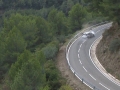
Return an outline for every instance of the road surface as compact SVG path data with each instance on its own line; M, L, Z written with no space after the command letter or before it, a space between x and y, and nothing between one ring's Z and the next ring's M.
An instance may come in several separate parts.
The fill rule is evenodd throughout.
M106 28L110 27L110 24L104 24L106 25L102 25L92 29L95 33L95 37L89 39L81 37L80 37L73 42L69 48L68 52L68 56L70 67L72 67L72 68L77 76L83 81L85 81L85 83L93 89L96 90L120 90L120 86L116 84L109 79L98 70L93 63L90 57L90 51L89 53L90 48L94 41L100 37L105 30Z

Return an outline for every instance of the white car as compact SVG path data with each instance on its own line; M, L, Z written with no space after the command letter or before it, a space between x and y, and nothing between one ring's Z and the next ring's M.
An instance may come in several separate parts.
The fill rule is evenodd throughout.
M89 32L84 32L82 37L85 38L91 38L95 36L95 35L94 31L87 31Z

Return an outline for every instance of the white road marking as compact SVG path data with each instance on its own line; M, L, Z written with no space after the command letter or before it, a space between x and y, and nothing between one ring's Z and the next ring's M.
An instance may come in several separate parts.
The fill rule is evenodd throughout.
M78 52L80 52L81 47L83 43L81 44L80 45Z
M85 39L82 43L82 44L85 43L86 40Z
M70 51L70 49L75 42L76 41L80 38L82 37L80 37L76 39L71 43L73 44L70 44L69 48L67 45L68 49L66 55L67 53L66 57L68 62L68 64L70 67L70 68L74 74L74 70L71 65L69 61L69 55L68 55ZM92 87L86 83L84 82L82 82L88 86L92 89ZM75 75L78 77L76 73ZM81 80L80 77L79 79ZM101 24L101 26L102 26L102 25ZM95 28L94 27L94 29L95 29ZM76 36L77 36L77 35L76 34ZM70 42L69 41L69 43L70 43ZM83 44L83 43L82 42L82 44ZM68 45L69 45L69 44L68 43ZM81 44L81 46L82 46L82 45ZM109 88L109 90L110 90L110 89Z
M99 32L104 29L106 28L102 28L95 33L95 34Z
M102 30L98 30L95 34L99 32L100 31Z
M104 84L99 83L99 84L108 90L110 90L110 89L103 85Z
M89 75L95 80L96 80L90 73Z
M108 29L105 27L103 27L99 30L98 30L95 34L104 29ZM109 25L108 27L110 27Z
M79 48L78 53L79 53L81 49L81 47L86 40L84 41L83 41ZM80 58L80 55L78 54L78 58ZM80 62L81 62L81 61L80 60Z
M89 56L91 60L94 65L99 71L100 72L107 78L114 83L119 86L120 86L120 83L115 81L116 80L111 79L111 77L107 76L103 71L98 68L93 60L92 61L91 52L90 51L93 45L96 41L98 39L102 37L101 35L100 37L95 40L90 47L89 52ZM100 63L100 65L101 65L101 64Z
M83 66L84 70L87 72L86 68Z
M82 64L81 60L79 59L80 64Z
M79 54L78 53L78 58L80 58Z
M81 47L82 45L81 43L79 50L79 52Z
M80 48L79 47L78 54L80 52Z

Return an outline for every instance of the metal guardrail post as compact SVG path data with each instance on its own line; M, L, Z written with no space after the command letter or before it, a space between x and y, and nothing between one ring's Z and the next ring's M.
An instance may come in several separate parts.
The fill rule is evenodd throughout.
M82 77L82 83L83 85L83 80L84 80Z

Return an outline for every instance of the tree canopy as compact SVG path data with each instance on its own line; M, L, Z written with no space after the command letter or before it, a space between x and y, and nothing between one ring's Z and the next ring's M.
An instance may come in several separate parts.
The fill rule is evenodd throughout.
M75 4L69 12L69 14L70 22L69 20L72 31L73 30L77 30L82 28L83 19L85 18L87 14L85 13L87 13L85 8L81 5L80 4L76 4L76 6Z
M93 10L97 12L102 12L102 14L109 17L109 19L114 21L118 22L119 25L120 23L120 12L119 14L120 10L120 1L118 0L98 0L100 1L96 0L86 0L87 4L88 2L91 4L89 4L91 8L91 10Z

